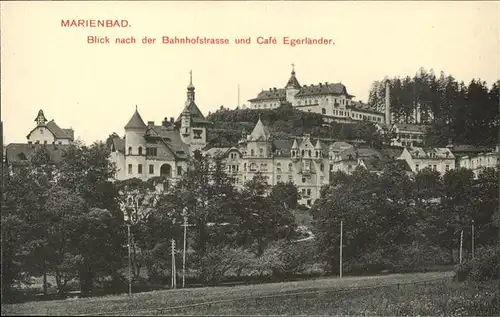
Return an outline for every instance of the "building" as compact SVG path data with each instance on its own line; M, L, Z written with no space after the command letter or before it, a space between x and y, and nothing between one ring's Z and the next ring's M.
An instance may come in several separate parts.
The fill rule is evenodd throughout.
M412 148L405 148L402 153L398 159L405 160L410 167L413 172L416 173L425 168L437 171L443 176L448 170L455 169L455 157L451 151L447 148L433 148L425 149L421 147L414 147Z
M384 123L384 114L381 113L365 104L353 100L354 96L349 94L345 86L340 83L328 83L328 82L310 85L300 85L293 67L291 75L284 88L270 88L259 93L255 98L249 100L251 109L274 109L285 103L289 103L294 107L303 111L318 113L323 115L326 122L343 122L347 123L366 120L380 123Z
M327 141L312 138L308 135L287 140L274 140L268 129L259 118L250 135L243 135L242 139L237 146L229 148L212 148L203 153L208 156L221 155L225 161L227 170L236 186L240 187L259 173L264 177L269 185L275 185L280 182L293 182L297 187L301 196L299 203L310 207L319 196L321 187L329 183L329 161L330 151L337 150L343 146L350 145L339 141L335 147L330 146Z
M62 153L74 140L74 131L72 128L64 129L60 128L55 122L54 120L48 121L45 116L43 110L39 110L36 119L35 117L36 126L27 134L27 143L11 143L5 146L3 157L3 161L8 167L10 172L14 172L19 167L29 162L38 149L42 146L46 148L51 160L58 163L62 158Z
M121 180L131 178L147 179L158 176L165 176L176 179L182 176L187 167L187 161L194 151L199 150L206 146L206 129L210 122L205 119L195 102L195 88L192 83L192 76L190 76L190 82L187 88L187 98L184 109L176 122L172 116L169 120L165 119L161 125L156 125L154 121L144 122L138 111L137 107L131 118L124 128L126 135L122 138L113 138L111 146L111 160L117 164L116 180Z
M390 131L391 137L391 146L414 147L418 147L423 145L424 138L430 126L425 125L394 123L391 127Z
M340 152L333 156L330 164L332 172L342 172L348 174L352 174L356 168L360 165L366 167L367 163L373 160L382 161L382 156L380 152L370 148L355 148L353 147Z
M71 128L66 129L62 129L56 124L54 120L48 121L44 115L43 110L39 110L38 114L34 121L36 122L36 126L31 130L27 136L28 144L68 144L74 141L74 130Z
M500 164L499 153L499 147L498 145L494 151L486 151L469 155L462 156L458 159L458 163L460 167L469 169L473 171L475 178L477 178L482 171L487 168L493 168L498 169Z

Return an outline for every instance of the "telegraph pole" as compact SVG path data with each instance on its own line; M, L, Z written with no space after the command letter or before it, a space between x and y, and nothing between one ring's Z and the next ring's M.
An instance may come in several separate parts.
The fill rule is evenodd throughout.
M176 275L175 258L175 240L173 239L171 240L172 254L172 288L176 288Z
M185 285L185 276L186 258L186 254L187 236L187 214L185 208L183 213L184 215L184 229L183 256L183 269L182 286L184 289Z
M342 263L343 239L343 221L341 221L340 224L340 247L339 245L340 259L339 268L340 278L342 278Z
M462 264L462 257L463 241L463 230L461 231L460 240L460 244L459 259L459 263Z
M474 259L475 245L475 233L474 220L472 220L472 259Z

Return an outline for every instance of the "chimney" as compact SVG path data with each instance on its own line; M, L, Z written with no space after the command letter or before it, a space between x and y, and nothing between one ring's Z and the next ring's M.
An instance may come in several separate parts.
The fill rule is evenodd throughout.
M149 126L154 126L154 121L148 121L147 124Z
M328 86L328 82L325 82L325 85Z
M391 120L390 101L390 84L389 80L386 80L386 84L385 103L385 121L386 125L390 125L391 124Z
M320 81L319 86L322 87L322 83Z

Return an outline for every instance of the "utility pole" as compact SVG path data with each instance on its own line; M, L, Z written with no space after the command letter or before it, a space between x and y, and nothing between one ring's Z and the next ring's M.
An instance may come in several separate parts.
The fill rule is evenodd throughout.
M186 258L186 254L187 236L187 216L186 209L183 210L184 220L184 229L183 256L183 271L182 286L184 289L185 285L185 276Z
M172 254L172 288L176 289L176 275L175 258L175 240L173 239L171 240Z
M472 220L472 259L474 259L475 245L475 236L474 238L475 233L474 220Z
M460 240L460 244L459 259L459 263L462 264L462 257L463 241L463 230L461 231Z
M339 268L340 278L342 278L342 269L343 263L342 263L343 239L343 221L341 221L340 224L340 247L339 245L340 259Z
M128 257L129 275L129 296L133 295L132 294L132 273L131 254L131 238L130 223L127 223L128 239Z

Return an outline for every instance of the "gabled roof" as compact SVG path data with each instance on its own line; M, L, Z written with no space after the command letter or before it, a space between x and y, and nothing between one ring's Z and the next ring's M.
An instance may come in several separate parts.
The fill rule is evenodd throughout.
M299 91L295 96L296 97L316 96L323 95L348 95L346 88L343 84L339 83L329 83L321 84L321 83L317 85L302 86Z
M71 146L68 144L64 145L42 144L35 144L12 143L7 145L5 151L5 158L9 164L16 163L23 163L25 157L26 162L30 160L37 150L42 147L46 148L50 157L54 162L58 162L62 160L62 155L64 150Z
M374 114L383 115L383 114L372 107L368 105L358 101L354 101L349 107L353 110L362 112Z
M146 125L144 122L137 109L136 109L133 115L129 121L124 128L127 129L141 129L146 127Z
M176 157L184 159L188 157L189 153L189 145L183 142L179 133L179 131L168 128L163 126L151 125L147 127L145 135L147 137L156 137L160 139L173 153Z
M117 137L112 139L112 149L113 151L125 153L125 140Z
M340 155L341 160L355 160L359 158L365 158L382 160L383 156L376 150L369 148L349 148L337 154L339 157Z
M421 159L423 158L430 159L428 158L435 159L455 159L455 157L451 151L447 148L430 148L414 147L410 149L405 149L408 151L412 158L417 158Z
M40 127L44 127L51 132L56 139L68 139L72 141L74 140L74 131L71 129L62 129L53 121L55 120L51 120L44 125L39 125L30 131L30 132L27 136L28 140L33 131Z
M278 88L271 88L267 91L263 91L258 94L257 97L252 99L248 100L250 102L254 101L273 100L285 101L286 99L286 90L282 88L276 89Z
M334 152L338 152L342 151L346 149L352 148L354 147L350 144L349 143L340 141L341 142L336 142L332 143L329 147L329 151L330 150Z
M401 169L404 171L408 172L412 172L412 171L406 160L382 160L370 158L363 158L362 161L367 170L375 172L379 172L381 171L385 168L392 169Z
M211 122L205 118L205 117L196 104L195 101L190 101L190 103L186 105L182 113L187 112L189 113L191 117L191 121L194 123L201 124L211 124ZM176 122L180 122L182 115L182 114L177 118Z
M270 134L266 126L265 127L259 116L259 119L254 128L252 132L248 138L248 141L268 141L270 136Z

